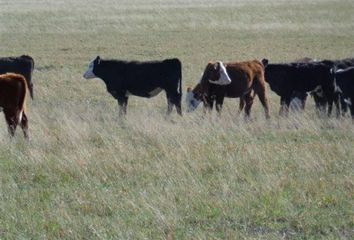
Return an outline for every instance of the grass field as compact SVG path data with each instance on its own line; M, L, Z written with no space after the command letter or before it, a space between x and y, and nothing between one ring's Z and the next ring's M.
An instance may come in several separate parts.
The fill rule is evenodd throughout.
M123 0L119 1L67 0L0 0L0 56L28 54L35 58L34 85L35 101L28 101L28 113L30 128L30 143L25 143L19 130L14 139L9 140L4 119L0 121L0 239L354 239L354 126L351 119L319 119L315 113L313 100L309 97L306 112L283 119L278 117L279 97L270 91L271 121L266 121L257 98L252 113L252 121L246 122L237 112L238 100L226 99L221 119L214 114L204 117L201 109L181 118L174 112L170 118L164 118L167 107L164 93L150 100L134 97L129 98L127 118L119 120L117 104L107 92L100 79L84 80L82 76L90 60L97 56L133 60L147 60L177 57L183 62L183 89L197 82L208 60L240 60L268 58L272 62L290 61L304 57L337 59L354 56L354 3L350 0L297 0L293 1L277 0L218 0Z

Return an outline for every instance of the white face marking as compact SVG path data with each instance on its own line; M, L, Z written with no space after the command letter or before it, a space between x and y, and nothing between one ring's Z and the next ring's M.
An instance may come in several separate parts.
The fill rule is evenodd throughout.
M214 84L221 85L227 85L231 83L231 80L227 72L226 68L222 62L221 61L217 62L219 63L220 69L220 77L219 79L215 81L210 80L208 81Z
M149 96L152 97L153 97L159 94L162 90L161 88L157 88L153 90L154 91L149 92Z
M94 73L93 72L94 64L94 60L92 60L89 64L87 69L83 76L85 79L89 79L94 78L96 77Z
M187 108L187 112L189 112L193 111L198 107L201 102L201 100L197 100L194 96L194 93L192 91L188 91L190 92L187 92L186 98Z

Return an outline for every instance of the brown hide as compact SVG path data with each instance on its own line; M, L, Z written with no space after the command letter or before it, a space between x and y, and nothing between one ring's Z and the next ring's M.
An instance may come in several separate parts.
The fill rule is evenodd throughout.
M26 80L22 75L10 73L0 75L0 107L4 113L10 135L13 136L15 132L16 128L19 122L23 130L25 138L28 138L28 133L27 135L28 127L28 122L27 117L25 111L25 106L27 91L27 84Z
M240 98L240 110L242 110L245 103L246 106L245 111L247 116L249 116L255 94L258 96L264 108L266 117L269 118L268 96L264 76L264 68L262 63L256 59L252 61L236 62L229 62L223 63L231 80L231 83L227 85L218 85L210 82L209 80L216 81L220 76L220 62L209 62L199 83L191 90L194 94L195 98L202 101L206 107L212 108L215 100L216 104L217 112L221 110L223 103L224 97L233 98Z

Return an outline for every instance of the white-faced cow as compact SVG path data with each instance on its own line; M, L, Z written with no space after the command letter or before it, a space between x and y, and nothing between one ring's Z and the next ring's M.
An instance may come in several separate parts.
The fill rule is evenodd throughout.
M335 76L336 91L338 92L343 100L349 107L353 121L354 119L354 67L348 67L350 68L336 70L335 66L333 69Z
M160 61L149 61L145 62L114 60L104 60L98 56L90 62L87 70L83 76L85 79L96 78L96 77L102 79L106 85L107 91L117 100L120 107L120 115L126 114L126 109L129 95L133 95L148 98L153 97L160 93L163 89L166 93L168 105L167 114L170 114L174 104L178 114L182 116L181 104L182 90L182 81L181 62L177 58Z
M24 76L27 82L27 84L30 94L30 95L33 100L33 92L32 75L34 67L34 62L33 58L27 55L21 55L23 56L15 57L0 57L0 74L11 73L9 72L20 74Z
M266 118L269 118L269 112L268 99L264 77L264 68L261 62L254 60L253 61L237 62L229 62L225 63L221 62L212 62L208 63L200 81L193 89L189 88L187 90L186 103L187 101L188 111L192 111L196 109L201 102L203 102L205 107L211 109L212 109L215 101L216 104L216 110L220 113L223 103L225 97L232 98L240 98L240 111L242 110L245 103L245 109L246 117L249 117L255 94L258 96L264 108Z

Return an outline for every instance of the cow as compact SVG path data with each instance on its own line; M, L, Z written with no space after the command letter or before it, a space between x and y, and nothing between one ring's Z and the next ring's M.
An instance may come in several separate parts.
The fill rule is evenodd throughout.
M263 59L262 62L265 67L265 79L268 83L270 87L275 93L281 97L280 102L281 107L279 113L282 116L287 116L290 102L295 93L301 93L305 100L306 98L304 93L313 91L326 98L330 104L328 106L328 116L330 116L332 111L332 103L335 102L337 111L337 118L340 111L339 106L338 96L335 94L334 77L331 73L331 67L325 64L316 62L275 64L269 64L267 59ZM323 112L325 110L318 106L319 110ZM303 100L302 109L304 106L304 100Z
M255 94L258 96L264 108L266 118L270 117L269 112L268 97L264 77L264 68L261 62L257 60L252 61L236 62L228 62L224 63L220 61L208 63L198 84L193 89L189 88L187 90L186 103L187 101L188 112L194 111L202 101L207 109L212 109L215 101L217 111L220 115L225 97L232 98L240 98L240 111L242 110L245 103L245 116L249 118Z
M11 73L15 73L23 75L25 77L30 94L30 95L33 100L33 89L32 76L34 68L34 61L32 57L27 55L21 55L23 56L13 57L0 57L0 74Z
M335 76L335 80L336 90L347 105L349 105L350 110L352 119L354 120L354 67L350 67L345 69L341 69L337 70L335 66L332 70L334 72Z
M293 62L292 63L292 64L296 63L307 64L305 63L318 64L322 65L324 64L332 68L332 67L336 67L338 69L342 69L354 66L354 58L347 58L339 60L327 60L329 59L322 60L318 60L306 57L307 58L300 59ZM327 105L329 109L332 109L332 105L331 104L323 93L322 89L320 87L313 91L309 92L314 99L315 103L317 109L325 109ZM300 103L301 108L304 109L307 96L307 92L294 92L292 98L293 99L298 99ZM347 104L341 96L339 99L340 101L341 111L343 115L347 112Z
M102 57L98 56L90 62L86 71L83 76L86 79L99 78L103 80L109 93L117 100L120 108L119 113L120 116L125 115L128 101L129 95L133 95L148 98L156 96L163 90L166 92L167 101L168 103L167 114L170 114L174 104L178 114L182 115L181 103L182 91L182 68L180 60L176 58L159 61L149 61L141 62L137 61L109 60L100 59Z
M25 109L26 105L27 85L27 81L22 75L13 73L8 73L0 75L0 111L3 110L8 127L9 135L14 136L17 125L20 124L24 134L24 138L28 140L28 121Z
M326 59L318 62L334 67L334 66L338 69L342 69L354 66L354 58L344 58L346 59L334 60L330 60Z
M328 65L328 66L333 68L334 69L343 69L351 67L354 67L354 58L344 58L346 59L334 60L330 60L326 59L326 60L319 61L319 63ZM314 93L312 95L314 98L316 106L324 106L328 104L328 101L323 95ZM340 102L342 115L345 115L348 110L348 105L341 95L340 98Z

